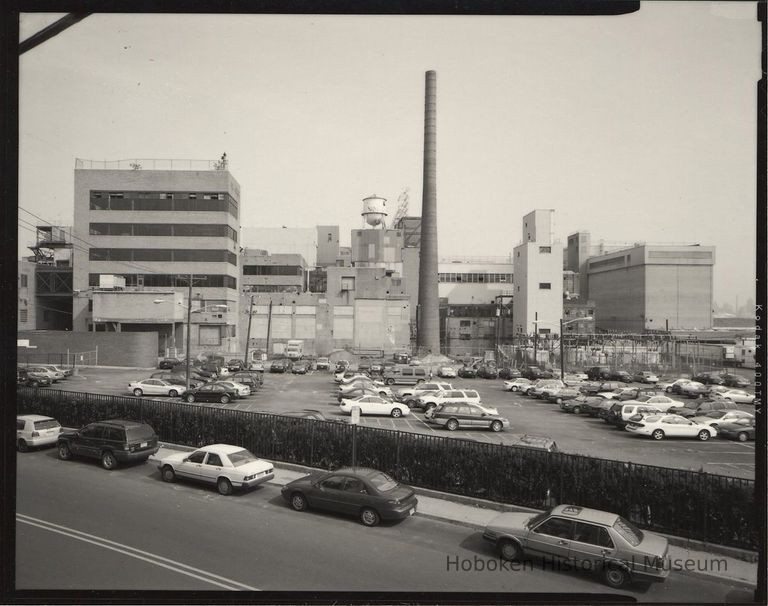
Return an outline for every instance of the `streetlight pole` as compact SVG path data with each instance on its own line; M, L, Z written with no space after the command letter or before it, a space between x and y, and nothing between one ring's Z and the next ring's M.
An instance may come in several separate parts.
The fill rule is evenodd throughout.
M246 342L244 358L244 362L246 366L246 370L250 368L248 359L251 328L252 316L252 310L254 299L254 295L251 295L248 311L249 316Z
M535 312L534 327L534 366L538 366L537 352L538 348L538 312Z
M190 388L190 358L191 336L191 310L192 292L193 274L189 273L188 294L187 317L186 353L186 386L185 391L188 392Z

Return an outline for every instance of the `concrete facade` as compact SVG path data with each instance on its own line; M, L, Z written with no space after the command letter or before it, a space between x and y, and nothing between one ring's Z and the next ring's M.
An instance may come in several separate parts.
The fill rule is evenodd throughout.
M351 260L354 267L383 267L400 273L402 260L401 251L403 247L402 231L398 229L356 229L351 232L352 253Z
M62 331L19 331L18 339L29 339L29 344L35 348L22 350L19 354L35 352L31 360L39 360L43 354L61 354L62 360L66 360L69 352L69 364L95 364L97 360L99 365L153 368L157 367L158 337L157 332L109 333L93 333Z
M511 257L486 258L460 257L453 258L441 258L438 264L438 283L439 295L441 299L445 298L450 305L495 304L498 295L513 295L513 263Z
M523 243L515 247L513 252L514 282L513 317L514 331L515 335L526 335L538 332L542 334L556 334L560 332L559 324L563 314L563 247L553 236L553 210L536 210L523 217Z
M316 226L317 257L315 265L319 267L323 267L335 265L339 256L340 245L339 234L339 226Z
M194 275L191 306L227 305L237 318L240 196L240 186L228 170L124 170L75 168L74 232L84 242L74 249L73 276L73 330L79 332L92 330L91 297L85 295L98 286L100 275L119 275L126 277L126 288L138 290L161 286L187 294L190 274ZM193 354L209 348L217 341L221 352L236 348L236 322L223 321L215 328L198 329L200 339L191 343Z
M21 259L18 263L17 318L17 331L34 330L37 328L37 320L36 315L38 311L35 294L36 293L35 274L36 263Z
M272 254L259 250L253 250L245 248L241 254L240 265L241 271L240 282L241 290L249 292L292 292L297 293L307 291L307 264L303 257L299 254L280 253Z
M715 260L715 248L703 246L681 246L640 245L589 259L588 260L589 291L597 310L596 327L603 330L633 332L648 330L709 329L712 325L712 273Z

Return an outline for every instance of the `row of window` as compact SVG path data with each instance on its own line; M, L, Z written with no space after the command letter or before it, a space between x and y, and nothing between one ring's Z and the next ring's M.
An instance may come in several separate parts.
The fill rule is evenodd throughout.
M200 237L227 237L235 242L239 241L237 231L228 225L224 224L159 224L137 223L89 223L89 235L132 236L177 236Z
M243 292L262 293L276 293L280 292L295 293L300 293L303 287L296 285L243 285Z
M139 191L119 192L104 192L91 190L90 194L92 199L124 199L128 198L141 199L191 199L220 200L226 199L227 193L213 192L143 192Z
M187 287L189 282L189 274L121 274L126 280L126 287ZM217 274L208 274L204 275L195 273L194 276L194 286L199 287L226 288L237 289L237 281L235 277ZM94 287L98 287L100 274L92 272L89 276L89 286ZM105 275L114 275L112 274L102 274Z
M303 275L303 270L301 266L289 265L243 265L243 275L266 276L272 276L276 275L287 276L299 276Z
M438 282L447 283L511 283L513 280L512 274L494 273L438 273Z
M227 262L233 265L237 266L237 256L232 252L225 250L191 249L140 249L118 248L90 248L89 253L89 261L124 261L147 262Z
M194 198L162 198L158 197L150 198L131 197L132 194L121 195L117 197L102 195L96 198L93 191L90 201L90 210L154 211L178 211L182 212L199 211L208 211L227 212L237 218L238 214L238 204L229 194L206 194L206 197ZM154 194L158 196L162 194Z

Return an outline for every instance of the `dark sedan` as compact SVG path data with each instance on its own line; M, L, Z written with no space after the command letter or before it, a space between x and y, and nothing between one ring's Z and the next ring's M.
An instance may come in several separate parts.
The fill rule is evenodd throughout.
M263 385L263 380L261 373L248 371L239 371L227 377L229 380L249 386L251 389L252 393Z
M291 371L294 374L307 374L308 370L309 370L310 366L309 362L301 361L294 364Z
M183 361L177 358L166 358L161 360L157 368L164 369L171 369L175 366L182 363Z
M621 370L617 370L609 372L609 380L614 381L620 381L624 383L628 384L633 382L633 376L629 372Z
M519 370L507 367L504 367L498 370L498 375L500 379L511 380L521 378L523 374Z
M755 418L740 418L717 426L718 436L723 438L734 439L742 442L750 440L755 440Z
M194 364L190 364L190 376L205 381L214 379L217 374ZM186 363L182 362L181 364L175 366L171 369L173 373L186 375Z
M272 361L269 371L272 373L283 373L290 372L292 368L292 362L286 359L280 359L278 360Z
M477 375L479 378L490 379L494 379L498 378L498 372L496 368L492 366L482 366L477 370Z
M550 379L554 377L553 372L547 370L543 370L537 367L526 367L521 373L523 378L529 379L533 381L541 379Z
M725 373L721 375L723 381L723 385L731 387L742 388L750 386L750 381L741 375Z
M416 513L417 499L412 488L398 482L383 472L368 468L356 467L354 468L343 468L327 473L309 475L290 482L282 488L282 497L297 511L304 511L310 507L358 517L362 524L368 526L375 526L382 520L396 520L405 518Z
M149 377L153 379L160 379L172 384L182 386L186 386L186 375L183 373L178 373L170 371L155 372ZM195 388L205 384L206 381L196 376L192 373L190 373L190 387Z
M187 391L183 396L186 401L191 403L196 401L207 402L219 402L225 404L238 397L234 389L221 384L207 384L200 387Z
M477 378L477 371L474 367L464 366L458 369L457 373L458 377L463 378Z
M245 361L238 359L232 359L227 362L227 369L231 372L237 372L245 369Z

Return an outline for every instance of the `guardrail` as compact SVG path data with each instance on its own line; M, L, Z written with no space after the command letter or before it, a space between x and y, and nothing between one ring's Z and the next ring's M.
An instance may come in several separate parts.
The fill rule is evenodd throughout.
M64 425L79 427L94 421L115 417L140 420L151 425L163 441L196 447L219 442L241 445L260 457L330 470L352 464L352 440L356 440L357 464L385 471L402 482L429 489L534 508L546 507L554 501L615 512L647 529L696 540L752 550L759 548L754 481L724 476L561 453L551 453L535 449L367 427L165 401L128 397L20 387L16 388L18 414L38 413L54 417Z

